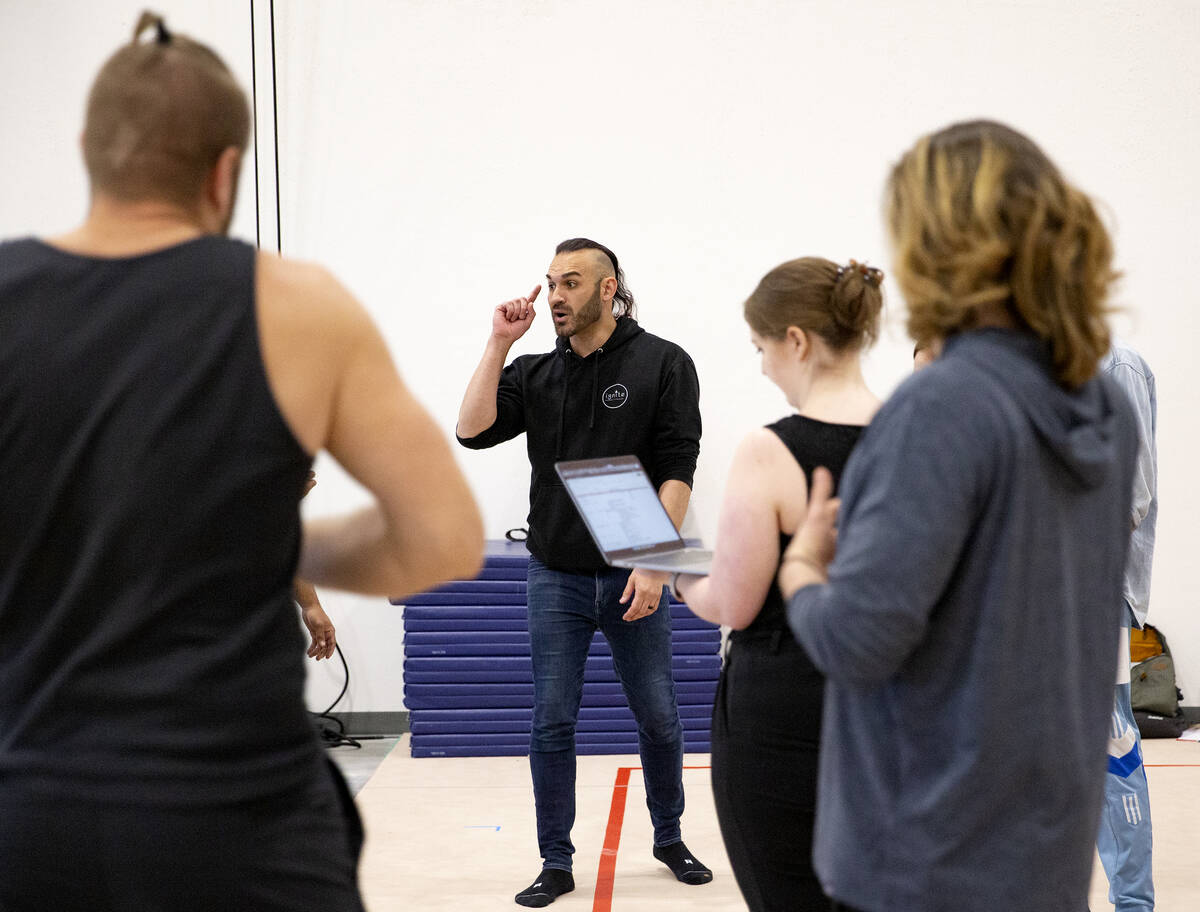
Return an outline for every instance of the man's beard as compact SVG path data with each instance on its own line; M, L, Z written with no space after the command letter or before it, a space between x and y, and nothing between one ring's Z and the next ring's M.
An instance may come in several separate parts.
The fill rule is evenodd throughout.
M561 337L570 337L586 329L595 323L601 318L603 303L600 289L601 283L597 282L593 295L583 304L573 317L561 324L555 324L556 334Z

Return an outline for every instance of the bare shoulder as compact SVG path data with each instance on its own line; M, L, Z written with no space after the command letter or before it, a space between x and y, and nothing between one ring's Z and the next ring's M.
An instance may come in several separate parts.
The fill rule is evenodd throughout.
M794 459L779 436L767 428L761 427L753 430L744 437L737 448L734 459L735 463L741 467L775 472L784 471L791 467L798 467Z
M736 484L748 495L755 496L776 514L780 530L791 534L797 526L807 506L808 486L803 470L781 439L768 428L757 428L744 437L737 450L731 472L731 482L738 477L744 479Z
M257 262L257 287L260 310L265 320L286 322L328 331L342 328L352 332L370 325L370 321L364 309L344 285L325 267L315 263L284 258L269 253L259 252Z
M726 488L740 497L749 497L776 505L784 503L798 495L803 499L807 490L802 470L778 436L766 428L756 428L743 438L735 451Z
M336 410L336 395L350 366L366 351L383 359L386 352L372 320L352 294L325 267L259 252L257 261L256 290L259 336L266 373L279 408L300 444L311 454L326 445Z

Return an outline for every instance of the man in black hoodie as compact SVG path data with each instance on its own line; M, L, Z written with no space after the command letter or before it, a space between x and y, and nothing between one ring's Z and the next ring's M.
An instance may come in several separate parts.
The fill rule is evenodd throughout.
M664 590L666 573L608 568L554 471L555 461L632 454L639 456L677 528L686 513L699 447L698 379L691 359L679 346L645 332L633 318L634 303L614 253L592 240L577 238L560 243L547 274L548 301L558 339L552 353L520 356L505 368L508 350L531 326L540 284L527 296L500 304L493 312L491 336L461 404L457 430L459 442L470 448L488 448L525 432L532 471L530 494L528 599L535 691L530 757L543 868L536 881L514 898L519 905L541 907L573 889L571 828L575 817L575 730L589 645L598 628L611 644L614 664L638 723L640 753L654 835L654 854L685 884L709 883L713 875L681 842L683 739L671 674L671 630Z

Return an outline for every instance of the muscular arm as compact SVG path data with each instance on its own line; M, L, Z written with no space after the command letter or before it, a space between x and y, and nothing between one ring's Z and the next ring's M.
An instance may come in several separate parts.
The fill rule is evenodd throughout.
M259 331L268 378L282 414L300 443L311 453L324 448L375 497L376 504L352 515L306 522L300 574L313 583L373 594L398 596L418 591L445 579L475 574L482 558L482 519L465 480L454 461L447 439L401 380L380 333L357 301L325 270L263 254L258 260L258 301Z
M468 438L477 436L492 426L497 419L497 395L500 377L506 362L511 343L490 337L480 362L472 375L460 406L456 430L459 437Z
M469 382L460 407L456 432L458 437L464 440L475 437L492 427L498 417L497 398L501 376L511 347L528 329L536 315L533 305L542 286L538 285L525 297L510 300L496 307L492 316L492 329L483 355Z

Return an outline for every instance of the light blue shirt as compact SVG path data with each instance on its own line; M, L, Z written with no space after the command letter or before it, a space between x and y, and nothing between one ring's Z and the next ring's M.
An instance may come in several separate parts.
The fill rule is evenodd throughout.
M1116 342L1100 364L1102 372L1113 379L1130 397L1136 415L1139 443L1138 458L1134 476L1131 521L1132 534L1125 572L1123 594L1139 628L1145 624L1148 612L1157 511L1156 428L1156 392L1154 375L1144 359L1131 348Z

